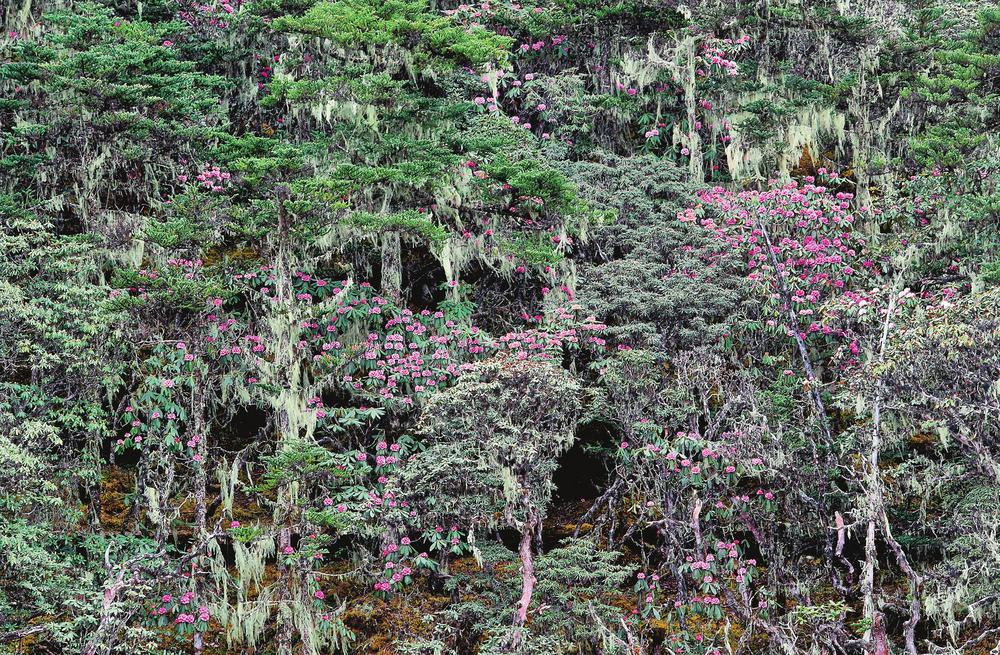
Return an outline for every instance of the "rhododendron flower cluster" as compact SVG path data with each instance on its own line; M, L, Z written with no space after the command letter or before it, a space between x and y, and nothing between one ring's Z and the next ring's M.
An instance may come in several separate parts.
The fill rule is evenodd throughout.
M163 594L150 612L150 619L153 624L162 627L172 624L179 634L184 635L196 632L205 632L211 619L211 611L206 605L196 605L194 592L188 591L175 598L172 594Z
M231 179L231 173L220 170L218 166L206 166L201 172L197 174L195 179L202 188L215 192L222 192Z
M345 293L339 292L349 284L345 281L332 284L336 310L323 317L303 322L299 350L312 352L314 361L324 368L337 371L337 377L346 388L368 400L391 404L412 405L419 396L450 386L477 361L501 352L511 353L520 358L549 358L566 348L575 350L581 347L604 348L605 342L599 335L605 327L591 317L580 320L575 310L558 309L548 325L510 333L495 340L476 327L452 319L443 311L401 309L363 284L352 287ZM304 280L299 276L300 282L314 284L306 295L311 296L320 281Z
M202 2L198 0L184 0L177 12L177 17L192 29L209 36L214 36L220 31L229 27L229 17L237 12L245 0L213 0Z
M835 191L810 179L801 185L795 181L782 185L774 185L763 191L750 190L737 193L718 187L699 192L700 205L681 211L679 220L695 224L711 232L724 248L744 261L747 271L747 279L764 294L772 311L766 325L797 331L803 339L813 335L836 337L843 333L836 323L837 316L823 311L823 304L832 297L844 293L858 276L874 273L872 267L864 265L866 240L853 229L856 217L851 208L852 193ZM797 324L786 325L789 311L796 316ZM783 289L789 294L787 299L782 297Z
M744 35L736 39L725 39L711 38L704 41L700 44L700 59L706 64L706 69L699 69L703 77L708 77L713 70L721 70L730 76L736 76L738 72L738 64L732 57L750 44L750 35Z

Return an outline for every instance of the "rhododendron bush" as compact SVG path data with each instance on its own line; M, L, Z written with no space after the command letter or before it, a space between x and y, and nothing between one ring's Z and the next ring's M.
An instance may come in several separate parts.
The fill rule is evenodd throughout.
M684 655L969 655L1000 652L1000 124L1000 9L995 2L799 3L596 1L251 0L3 1L0 28L0 652L109 654Z

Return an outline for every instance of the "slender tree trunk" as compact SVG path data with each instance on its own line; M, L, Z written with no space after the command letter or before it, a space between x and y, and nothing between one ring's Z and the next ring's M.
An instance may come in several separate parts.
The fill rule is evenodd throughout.
M160 498L164 500L163 505L170 496L176 474L175 469L175 463L172 456L168 456L166 463L167 468L164 480L158 491ZM171 517L169 513L162 511L160 513L160 519L156 534L156 542L162 547L168 537L170 530L170 523Z
M199 539L203 538L206 532L207 509L207 483L208 449L205 420L204 392L202 375L196 371L194 379L194 387L192 401L193 429L192 427L193 437L198 439L195 450L198 459L195 474L195 528Z
M867 458L865 478L867 510L867 523L865 547L865 560L862 571L861 585L865 616L870 618L873 627L864 633L867 640L873 638L873 629L877 619L874 594L874 571L877 561L877 520L882 510L882 491L879 467L881 444L881 385L877 383L873 407L873 421L871 441ZM893 299L891 299L882 331L878 359L879 363L883 360L889 325L893 308Z
M526 622L536 580L533 556L533 536L539 521L538 516L533 510L529 510L528 515L522 528L519 550L519 555L521 560L522 592L514 618L513 626L509 637L506 650L515 652L521 641L523 629Z
M908 579L910 595L910 617L905 624L904 636L907 655L917 655L917 650L915 640L916 627L921 618L921 599L923 584L923 579L911 566L907 557L899 543L894 537L889 523L888 516L883 505L881 513L883 528L887 542L894 553L898 564Z
M865 545L865 560L862 567L861 586L864 616L873 621L876 614L874 595L874 571L877 559L876 538L876 531L874 517L871 506L869 506ZM871 639L872 631L870 627L863 635L866 640Z
M207 514L206 510L208 451L208 447L206 430L204 380L200 367L195 369L193 382L192 409L193 424L192 429L193 437L198 439L195 450L198 457L195 472L195 530L196 538L199 542L205 539ZM204 647L203 634L196 632L193 639L193 645L196 655L201 655ZM204 604L202 580L198 577L194 581L196 596L200 604ZM199 568L200 558L193 560L194 567Z
M522 626L526 623L528 610L530 605L536 580L533 560L532 543L535 526L533 520L523 528L519 550L522 567L522 592L515 618L515 626Z
M381 288L382 294L390 299L396 304L400 304L402 299L402 248L400 232L391 231L383 234L381 241Z
M888 641L881 612L874 614L872 630L873 638L873 646L871 651L873 655L889 655Z
M100 469L98 469L98 478L89 490L90 497L89 510L91 528L103 534L104 530L101 521L101 490Z
M764 238L770 262L774 270L774 274L790 331L796 342L801 360L809 383L809 393L818 414L820 426L827 443L832 443L832 436L828 416L819 389L820 382L815 374L806 344L800 333L799 326L799 319L795 314L791 295L785 282L766 226L763 221L758 220L757 224Z
M84 646L81 651L82 655L97 655L101 653L110 653L117 641L117 633L121 623L116 617L116 602L118 593L127 585L121 575L113 583L104 590L101 607L99 614L99 623L94 635Z
M273 325L281 325L281 330L294 330L294 296L290 271L292 264L290 236L290 219L284 204L290 194L286 187L278 187L275 192L278 205L278 217L276 253L274 271L276 278L274 287L275 299L271 306ZM293 339L283 336L278 342L275 364L281 388L276 420L277 434L276 450L280 452L286 447L286 443L298 434L298 425L294 425L286 405L297 395L299 381ZM295 566L280 564L281 586L278 596L276 648L278 655L292 655L295 629L292 607ZM284 550L291 547L295 508L292 489L287 483L278 487L275 525L281 525L278 536L278 553L279 563L284 557Z
M89 485L87 492L89 496L88 511L88 517L91 528L103 534L103 526L101 523L101 503L102 479L103 473L102 468L101 445L99 439L89 438L87 444L89 450L94 464L93 483Z
M879 467L881 448L881 413L882 391L881 382L878 380L873 407L873 427L866 474L866 497L868 504L868 523L866 539L866 558L863 572L862 587L866 616L871 616L873 628L880 618L875 609L873 574L876 556L876 531L880 528L898 563L907 577L910 588L910 619L906 622L905 635L906 650L909 655L917 655L915 640L916 627L921 617L921 593L923 580L911 566L906 555L893 535L885 504L884 488ZM896 304L896 294L890 297L882 328L878 358L879 365L884 361L889 331ZM865 636L877 640L879 631L873 629Z
M281 564L278 569L285 580L279 593L278 612L277 651L278 655L291 655L293 651L294 628L293 615L290 605L293 601L291 590L294 567ZM283 550L291 545L291 529L286 526L280 530L278 542L278 553L279 561L283 556Z
M700 555L704 556L704 551L702 543L702 532L701 528L700 517L703 506L702 500L696 496L694 499L694 507L692 508L691 519L691 524L695 537L695 548Z
M130 512L129 520L131 524L133 534L140 535L140 515L146 488L146 480L148 472L148 460L149 454L144 447L140 454L140 464L136 479L134 500Z
M696 129L697 115L696 78L698 44L696 38L688 36L686 40L685 47L685 60L683 65L685 105L688 126L686 138L689 155L689 170L692 182L696 184L704 183L704 167L701 140L698 130Z

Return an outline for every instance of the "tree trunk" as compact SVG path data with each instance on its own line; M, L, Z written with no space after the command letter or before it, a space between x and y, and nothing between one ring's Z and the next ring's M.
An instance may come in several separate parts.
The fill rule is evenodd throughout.
M292 577L294 573L294 565L290 566L279 564L279 571L284 580L279 595L278 607L277 651L278 655L291 655L293 651L294 628L293 615L290 605L293 601L292 594ZM291 528L283 527L279 535L278 546L279 560L283 557L282 553L285 548L291 545Z
M402 249L400 232L392 231L383 234L381 241L381 293L398 305L402 302Z
M689 150L689 170L692 182L696 184L704 183L704 167L700 134L695 126L697 121L696 72L698 65L697 55L698 47L697 40L693 37L688 37L685 46L685 61L683 66L685 107L688 126L686 137L687 146Z
M193 424L192 428L193 438L199 439L194 450L199 459L195 472L195 524L199 539L204 537L206 532L207 504L206 498L207 492L207 458L208 452L205 419L204 380L200 371L196 370L193 381L194 387L192 397L192 410Z
M193 381L194 386L192 396L193 437L198 439L195 450L200 460L196 462L195 477L195 529L198 540L204 540L206 535L206 524L207 514L206 509L208 452L206 431L204 381L200 369L196 369ZM196 632L193 641L195 655L201 655L204 647L203 637L201 633ZM203 582L200 577L194 579L196 595L200 605L205 604L203 593ZM195 567L199 568L200 558L194 561Z
M283 324L281 330L289 329L294 323L294 293L290 272L292 268L290 217L284 204L290 194L286 187L279 187L275 190L278 207L278 220L274 272L276 278L274 286L275 301L271 306L273 325ZM277 453L285 448L287 443L298 435L299 426L294 424L287 408L290 397L298 395L299 373L296 367L296 355L293 341L283 335L279 342L275 362L280 384L283 403L278 407L276 420L277 436ZM277 607L277 627L276 650L278 655L292 655L295 628L292 608L295 566L279 564L280 584ZM277 490L277 505L275 513L275 525L281 525L278 536L278 557L280 562L284 556L283 551L291 546L295 507L292 488L288 483L282 483Z
M144 447L140 454L140 463L139 470L136 477L135 492L133 503L129 515L129 520L133 534L137 536L141 534L140 517L142 504L145 497L146 481L149 466L148 463L149 454Z
M876 562L876 533L873 513L869 507L865 546L865 560L862 567L861 586L863 601L863 610L864 616L873 619L876 614L874 596L874 570ZM872 630L868 629L864 635L865 639L872 639Z
M889 655L888 641L884 626L881 613L876 613L874 616L872 629L873 637L873 644L872 655Z
M522 529L519 551L521 562L522 584L522 593L514 619L513 626L507 647L508 650L515 650L521 641L523 628L526 622L536 580L533 558L533 535L540 522L537 514L530 509Z
M532 548L532 537L534 530L534 525L524 527L522 534L519 551L522 564L522 593L515 619L515 625L522 626L526 623L528 609L530 604L536 579L534 571Z

